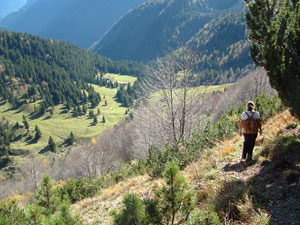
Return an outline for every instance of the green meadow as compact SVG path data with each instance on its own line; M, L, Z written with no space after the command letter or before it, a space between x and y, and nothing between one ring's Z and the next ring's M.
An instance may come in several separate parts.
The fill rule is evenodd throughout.
M125 82L133 84L137 79L138 78L126 75L121 75L108 73L103 76L104 77L108 77L112 79L112 81L115 81L116 80L120 82Z
M54 106L53 115L47 112L42 116L36 116L34 113L34 105L39 102L26 104L15 110L9 103L4 102L0 103L0 114L1 118L5 117L12 125L17 122L21 125L23 125L23 114L25 116L30 126L29 132L33 137L35 133L34 129L37 124L42 133L42 138L36 143L25 139L29 137L25 135L17 141L11 144L11 149L18 149L39 151L48 145L48 140L51 135L58 146L64 143L72 131L77 140L88 139L98 136L103 131L112 127L121 121L126 116L125 113L127 108L121 106L114 98L117 92L117 89L111 89L104 87L93 85L96 91L100 93L102 99L99 105L94 109L94 113L97 117L99 123L93 126L93 119L89 118L88 111L85 116L73 117L72 112L66 112L63 105ZM133 77L110 74L116 80L122 82L129 82L133 83L137 79ZM102 123L103 115L105 118L105 123ZM100 115L98 115L98 108L100 111ZM104 104L106 99L107 105ZM24 135L26 132L24 129Z

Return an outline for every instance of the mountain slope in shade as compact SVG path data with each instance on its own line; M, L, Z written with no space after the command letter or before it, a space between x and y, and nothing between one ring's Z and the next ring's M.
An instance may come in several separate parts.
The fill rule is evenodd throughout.
M27 0L1 0L0 3L0 20L4 18L4 17L10 13L18 10L23 6L25 5L26 1Z
M233 7L235 7L243 1L237 0L223 0L222 2L215 0L177 0L169 1L163 0L159 1L153 0L145 3L129 13L125 16L100 40L98 44L94 46L93 50L106 56L116 59L129 59L147 61L163 55L175 49L189 41L204 25L219 17L225 12L229 11Z
M129 10L137 6L147 0L84 0L39 0L28 2L26 6L17 12L11 14L6 17L0 22L0 26L10 30L38 35L44 38L52 38L71 42L81 47L87 48L100 37L122 16Z

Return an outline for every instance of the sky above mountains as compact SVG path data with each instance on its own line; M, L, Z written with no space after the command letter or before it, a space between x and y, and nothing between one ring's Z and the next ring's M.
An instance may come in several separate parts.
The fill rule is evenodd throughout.
M10 13L19 10L20 8L24 6L27 1L28 0L0 0L0 18L2 18L9 14Z

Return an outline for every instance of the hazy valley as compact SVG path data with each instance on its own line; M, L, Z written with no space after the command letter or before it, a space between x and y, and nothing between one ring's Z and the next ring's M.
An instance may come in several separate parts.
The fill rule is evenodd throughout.
M300 175L299 152L300 146L299 103L298 27L296 3L287 0L285 5L276 2L273 8L265 6L258 8L255 2L236 0L117 0L111 1L29 0L12 9L5 0L2 12L8 12L0 21L0 60L0 224L110 224L115 225L206 224L296 224L300 221L298 203L300 199L299 185ZM253 100L262 120L264 133L256 139L253 161L245 162L240 160L243 149L244 140L239 134L240 119L248 100ZM282 22L289 16L288 22ZM275 11L280 10L280 17Z

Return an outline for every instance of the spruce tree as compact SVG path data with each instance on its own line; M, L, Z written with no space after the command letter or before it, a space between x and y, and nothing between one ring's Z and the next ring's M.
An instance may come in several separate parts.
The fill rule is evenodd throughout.
M68 140L69 144L72 145L73 145L73 144L75 140L75 138L73 132L71 132L69 137Z
M89 116L90 118L94 118L95 114L94 116L94 111L93 110L89 110Z
M24 119L23 123L26 130L29 131L29 124L26 119L25 121Z
M100 109L98 107L97 114L100 115Z
M83 105L82 108L83 115L85 115L87 113L87 109L86 105Z
M56 145L52 137L50 136L48 141L48 145L51 151L54 152L56 151Z
M102 119L102 123L106 123L105 117L103 115Z
M97 116L95 115L94 118L93 123L95 126L98 122Z
M40 130L36 124L35 129L35 133L36 131L35 136L35 140L38 141L42 136L42 134Z

